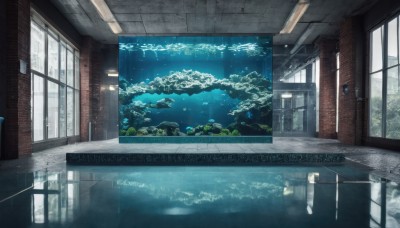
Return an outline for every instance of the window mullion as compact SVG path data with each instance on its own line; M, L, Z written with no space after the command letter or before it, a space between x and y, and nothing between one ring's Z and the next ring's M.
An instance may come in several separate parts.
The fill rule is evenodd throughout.
M59 36L57 36L58 48L58 76L57 74L58 82L58 102L59 100L58 109L58 137L56 138L61 138L61 102L62 102L60 98L61 94L61 90L62 88L61 84L62 84L60 79L61 69L61 44Z
M400 16L398 16L397 19L397 48L398 63L397 68L398 66L398 76L397 74L398 80L398 85L397 85L400 90ZM400 94L400 91L399 92Z
M31 71L31 106L32 104L31 111L31 129L32 141L34 141L35 140L34 135L34 117L35 119L34 111L35 107L34 102L34 90L35 92L34 83L34 75Z
M383 44L383 59L382 86L382 138L386 138L386 123L387 103L387 85L388 59L388 23L384 23L384 28L382 40Z
M45 40L45 60L44 73L46 76L44 79L44 140L47 140L48 138L48 121L49 123L48 116L48 80L47 76L49 75L48 72L48 30L47 32L48 27L46 26L44 30L45 34L44 38Z

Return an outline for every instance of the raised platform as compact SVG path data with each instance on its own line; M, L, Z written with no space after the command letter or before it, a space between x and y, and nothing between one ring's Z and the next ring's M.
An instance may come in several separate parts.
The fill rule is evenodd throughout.
M74 165L252 165L275 164L289 164L312 163L339 163L344 161L345 157L343 153L185 153L187 154L179 153L67 153L66 156L67 164Z

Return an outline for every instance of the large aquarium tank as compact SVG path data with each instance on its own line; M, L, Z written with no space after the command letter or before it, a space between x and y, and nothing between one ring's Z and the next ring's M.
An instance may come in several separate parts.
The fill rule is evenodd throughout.
M193 138L220 138L223 142L224 138L263 137L272 137L272 36L264 36L152 36L140 37L120 36L119 41L119 131L120 139L133 138L155 137L162 138L173 138L184 137L187 143Z

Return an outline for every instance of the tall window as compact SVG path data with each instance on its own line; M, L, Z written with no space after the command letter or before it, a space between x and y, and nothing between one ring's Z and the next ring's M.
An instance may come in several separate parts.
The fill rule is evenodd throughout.
M315 109L316 113L316 131L319 132L319 103L320 85L320 62L319 58L315 58L317 59L313 62L313 73L312 82L315 83L316 87L315 98L316 96L316 105Z
M42 20L35 17L31 21L31 63L32 85L31 91L32 95L31 103L32 109L32 113L33 141L37 142L50 139L74 136L79 134L79 60L79 51L71 45L56 31L50 27Z
M369 130L369 135L372 137L380 137L392 139L400 139L400 79L399 69L400 65L399 58L400 28L399 17L396 17L377 28L370 33L370 105L369 115L370 113Z
M294 73L293 73L281 80L281 82L286 83L306 83L306 69L302 69Z

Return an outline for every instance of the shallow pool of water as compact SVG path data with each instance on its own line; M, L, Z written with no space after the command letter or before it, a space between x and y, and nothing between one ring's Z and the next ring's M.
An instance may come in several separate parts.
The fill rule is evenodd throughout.
M203 167L181 166L177 167L71 166L61 172L40 171L20 176L22 182L28 187L21 191L11 192L3 192L0 199L0 222L2 227L281 227L400 227L400 188L399 184L378 177L365 168L346 163L342 165L318 166L259 166L255 167L245 166L237 167L223 166Z

